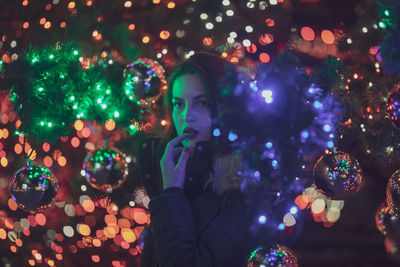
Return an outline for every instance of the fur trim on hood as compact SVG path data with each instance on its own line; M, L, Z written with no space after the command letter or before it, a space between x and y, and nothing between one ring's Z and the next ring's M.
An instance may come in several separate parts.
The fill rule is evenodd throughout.
M232 153L224 154L214 154L212 158L212 171L206 186L210 183L212 183L212 187L214 192L219 196L221 196L233 190L240 189L241 179L238 173L241 169L242 166L240 157L237 151Z

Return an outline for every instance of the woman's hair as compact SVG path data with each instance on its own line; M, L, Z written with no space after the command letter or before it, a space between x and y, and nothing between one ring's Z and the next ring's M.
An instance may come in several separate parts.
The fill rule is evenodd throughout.
M226 62L218 56L210 53L202 52L198 52L178 66L174 73L169 77L169 87L167 91L164 103L167 120L171 122L164 137L162 138L159 146L162 151L170 140L177 136L177 133L174 125L172 122L172 90L175 80L184 75L194 74L198 76L204 88L210 113L212 120L212 129L219 128L218 111L219 113L218 105L221 91L223 87L222 81L228 71L228 63ZM211 140L211 150L218 152L224 152L225 150L224 146L220 140L212 135Z
M198 76L204 88L212 121L211 129L220 128L221 118L220 103L221 91L230 86L236 82L228 77L234 70L233 66L226 62L218 56L210 53L202 52L198 52L178 66L174 73L169 77L169 85L164 102L167 119L171 122L164 137L160 141L157 148L157 158L160 159L164 152L166 146L169 141L177 136L176 130L172 120L172 91L175 80L184 75L194 74ZM210 143L211 157L209 161L211 171L209 177L206 177L205 186L211 184L214 191L219 195L231 190L240 187L240 178L237 174L241 167L241 161L238 154L227 147L223 139L212 135ZM228 79L230 84L228 85Z

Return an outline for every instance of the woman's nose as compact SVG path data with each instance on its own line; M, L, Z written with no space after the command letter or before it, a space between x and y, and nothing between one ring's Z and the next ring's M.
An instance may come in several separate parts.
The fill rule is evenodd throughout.
M196 117L196 113L192 106L188 105L186 109L185 116L185 121L187 122L191 122L195 121Z

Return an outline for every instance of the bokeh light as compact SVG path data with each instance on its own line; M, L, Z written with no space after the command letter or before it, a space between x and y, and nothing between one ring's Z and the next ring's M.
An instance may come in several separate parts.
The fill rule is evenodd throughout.
M304 40L309 41L313 41L315 38L315 33L313 29L310 27L306 26L301 28L301 35Z

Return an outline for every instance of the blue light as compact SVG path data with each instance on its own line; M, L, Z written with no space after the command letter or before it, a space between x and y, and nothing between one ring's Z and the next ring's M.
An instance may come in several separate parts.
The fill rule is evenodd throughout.
M280 230L284 230L285 229L285 225L282 223L281 222L278 226L279 231Z
M314 108L318 109L322 107L323 106L321 102L317 101L316 100L313 104Z
M308 90L308 92L312 94L313 92L314 94L314 88L312 87L311 86Z
M290 213L294 215L297 214L298 210L298 208L294 206L290 209Z
M272 162L272 166L275 167L277 167L278 163L277 160L273 160Z
M328 149L329 148L333 148L334 146L334 145L333 141L331 141L327 142Z
M258 87L256 86L255 82L251 82L250 85L251 89L254 91L258 91Z
M238 137L235 133L231 132L230 132L228 136L228 139L232 142L236 140L237 140Z
M267 220L266 216L262 215L258 218L258 222L261 224L265 224L267 221Z
M221 131L217 128L215 130L214 128L213 135L217 137L221 135Z
M332 133L328 136L333 139L334 138L334 134Z
M272 142L268 142L264 145L268 148L271 148L273 146Z
M326 132L330 132L332 129L331 125L327 124L326 124L323 126L323 130Z
M305 130L301 132L301 136L304 138L308 138L309 134L307 130Z
M263 90L261 94L265 99L266 103L271 103L273 102L272 91L270 90Z

